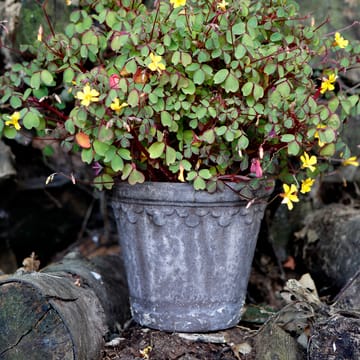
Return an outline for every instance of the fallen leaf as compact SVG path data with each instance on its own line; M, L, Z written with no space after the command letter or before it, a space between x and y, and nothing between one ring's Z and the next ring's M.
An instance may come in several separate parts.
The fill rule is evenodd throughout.
M30 257L25 258L22 263L24 271L29 272L35 272L39 270L40 265L40 261L36 259L38 258L37 257L33 251L30 256Z

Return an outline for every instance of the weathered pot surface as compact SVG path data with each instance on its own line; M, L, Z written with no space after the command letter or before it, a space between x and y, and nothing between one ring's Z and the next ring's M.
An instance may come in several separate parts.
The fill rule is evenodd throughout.
M211 194L204 191L195 191L191 185L179 183L148 183L133 185L121 183L116 186L112 203L117 221L121 248L127 273L133 319L142 325L166 331L203 332L225 329L236 325L240 319L245 298L250 271L257 238L266 203L264 199L248 207L235 192L227 188L222 192ZM270 195L272 189L266 189L261 191L261 196Z

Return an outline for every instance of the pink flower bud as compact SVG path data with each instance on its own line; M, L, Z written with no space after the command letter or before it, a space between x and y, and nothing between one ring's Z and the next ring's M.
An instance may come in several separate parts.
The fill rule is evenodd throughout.
M116 74L114 74L110 76L109 81L109 85L111 89L118 89L119 87L120 76Z
M263 174L263 173L259 159L252 159L251 163L250 172L253 173L254 173L257 178L261 178Z

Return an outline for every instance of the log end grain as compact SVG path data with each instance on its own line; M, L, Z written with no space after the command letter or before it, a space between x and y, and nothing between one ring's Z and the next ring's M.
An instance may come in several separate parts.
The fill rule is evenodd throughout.
M0 358L4 360L11 359L73 359L74 355L73 342L70 333L65 324L57 312L35 287L17 282L11 282L1 285L0 302Z

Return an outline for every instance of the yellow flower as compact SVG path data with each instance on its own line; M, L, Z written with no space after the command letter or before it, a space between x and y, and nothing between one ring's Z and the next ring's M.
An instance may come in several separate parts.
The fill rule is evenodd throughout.
M301 185L301 189L300 192L304 194L311 191L311 187L312 187L315 181L315 179L308 178L304 180L303 180Z
M148 68L153 71L155 71L157 70L160 74L161 70L165 70L165 65L161 62L163 57L155 55L152 52L150 55L151 63L148 64Z
M300 157L300 159L302 163L301 167L302 169L309 168L311 172L315 171L316 169L317 160L316 156L312 155L311 158L307 152L303 152L305 153Z
M99 96L100 95L98 91L94 89L91 89L90 85L88 84L86 84L83 89L83 92L78 91L75 97L80 100L81 100L81 105L86 106L86 107L90 105L91 102L95 102L99 101L98 95Z
M9 121L8 119L5 123L5 125L9 126L12 125L14 126L16 130L20 130L21 128L19 121L21 117L20 112L15 112L10 116L9 117Z
M72 4L72 0L67 0L65 1L67 6L70 6Z
M313 137L318 139L318 144L321 148L322 147L326 144L320 140L320 137L318 131L316 131L314 135L315 136ZM326 128L326 126L321 124L320 123L317 127L317 129L322 129Z
M221 2L217 4L217 8L223 11L226 11L226 6L229 4L224 0L221 1Z
M347 47L349 43L349 41L344 39L339 32L336 32L334 37L334 41L333 45L338 47L343 48Z
M173 6L175 8L182 6L184 6L186 4L186 0L170 0L170 2Z
M293 184L292 183L290 187L286 184L283 184L283 188L284 192L279 195L283 198L282 203L286 204L287 205L289 210L292 210L293 208L293 202L299 202L299 199L297 195L297 187Z
M344 166L353 166L358 167L359 165L359 163L356 156L353 156L343 161L342 164Z
M128 106L129 105L125 102L121 104L120 103L119 98L115 97L111 105L110 106L111 109L117 113L115 114L120 114L120 113L123 108Z
M334 83L335 83L337 76L334 74L330 74L328 78L324 77L322 80L321 86L320 93L323 94L327 91L331 91L335 89Z

